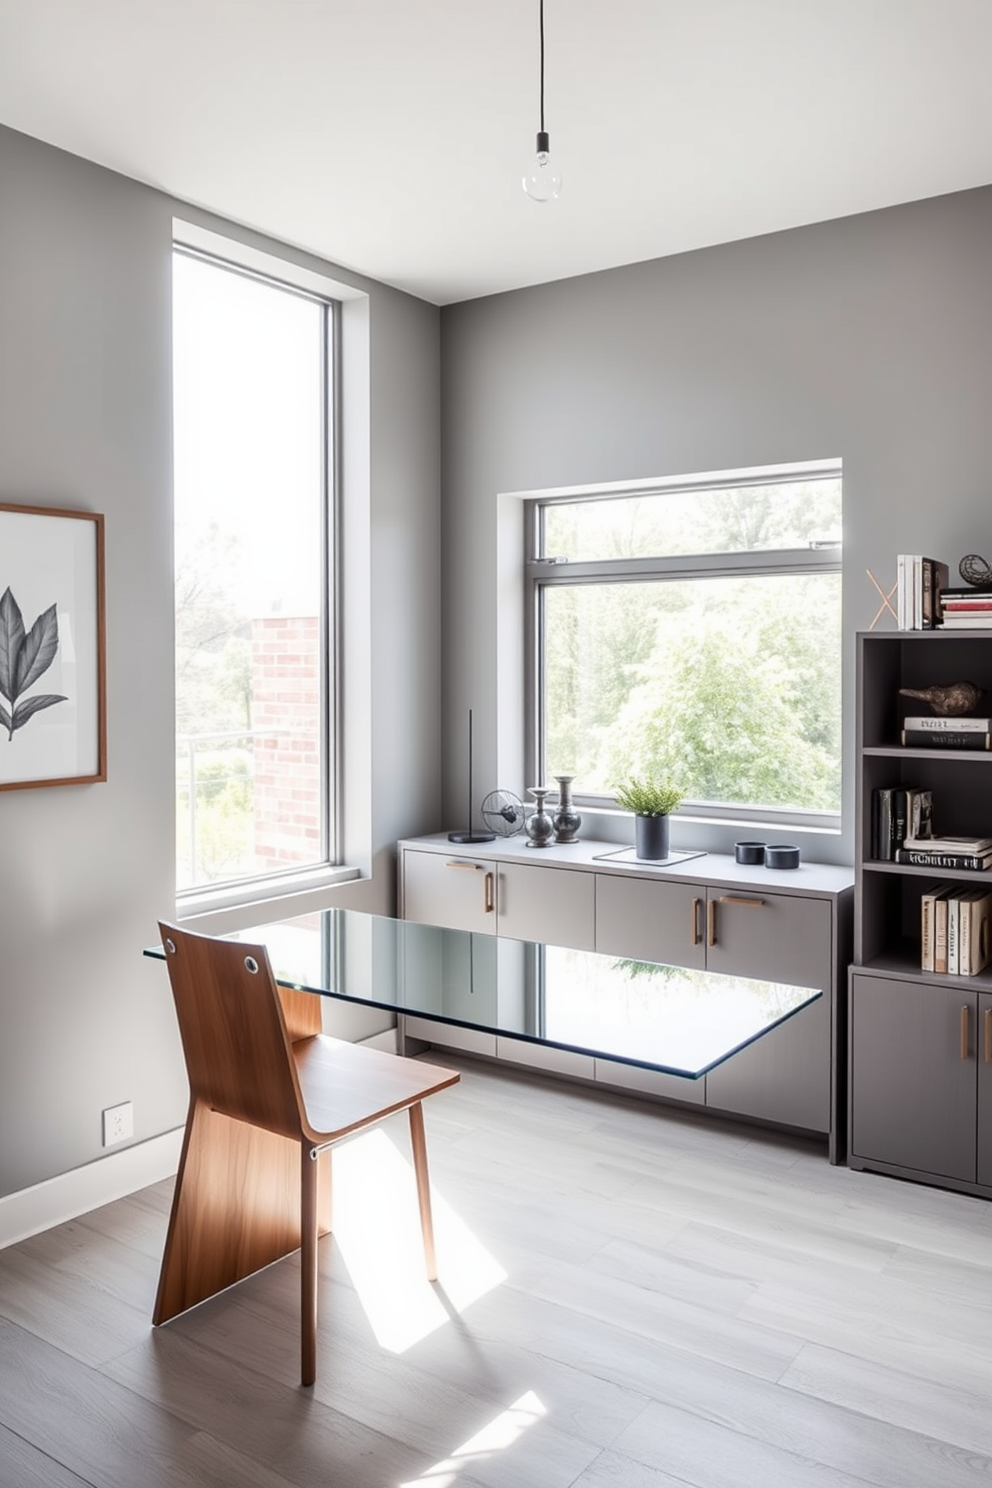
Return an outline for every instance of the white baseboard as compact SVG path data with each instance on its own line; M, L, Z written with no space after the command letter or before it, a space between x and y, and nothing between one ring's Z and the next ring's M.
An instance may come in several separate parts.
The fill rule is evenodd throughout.
M184 1129L180 1127L18 1192L0 1198L0 1249L125 1196L177 1173Z

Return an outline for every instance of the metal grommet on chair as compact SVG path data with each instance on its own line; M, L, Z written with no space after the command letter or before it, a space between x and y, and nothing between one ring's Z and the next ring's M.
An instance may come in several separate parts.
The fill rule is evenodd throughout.
M251 956L247 956L244 963L247 970L252 974L257 974L259 969L259 965L256 959Z
M172 954L176 954L176 947L174 941L170 938L166 938L164 942L165 947L168 953Z

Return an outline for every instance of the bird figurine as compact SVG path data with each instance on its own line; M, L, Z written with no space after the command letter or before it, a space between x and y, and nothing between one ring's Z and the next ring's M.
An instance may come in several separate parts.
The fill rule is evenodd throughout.
M982 690L970 681L960 681L955 683L944 685L934 685L923 689L899 688L899 694L929 703L937 716L964 716L972 712L978 705L983 695Z

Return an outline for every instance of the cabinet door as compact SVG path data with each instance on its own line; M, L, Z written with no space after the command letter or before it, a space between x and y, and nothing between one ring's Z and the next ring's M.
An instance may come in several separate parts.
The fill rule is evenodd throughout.
M606 874L596 874L596 950L605 954L700 969L706 960L703 931L706 887L668 881L660 882Z
M593 950L595 946L595 874L564 868L555 868L504 862L499 867L497 898L498 935L584 950Z
M459 855L403 850L403 916L407 919L450 928L492 934L496 934L496 864Z
M731 1114L739 1114L823 1134L830 1131L830 996L826 994L706 1075L706 1106Z
M972 991L919 982L853 975L851 995L851 1048L852 1156L973 1182L976 1176L976 1033L977 995Z
M992 994L979 994L978 1001L977 1057L978 1063L978 1131L977 1178L979 1183L992 1186Z
M712 887L708 890L706 968L732 975L829 990L831 983L831 907L826 901L758 891L717 889Z

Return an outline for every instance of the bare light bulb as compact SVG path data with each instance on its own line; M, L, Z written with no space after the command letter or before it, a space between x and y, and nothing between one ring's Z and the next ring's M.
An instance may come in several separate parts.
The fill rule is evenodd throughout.
M523 189L530 198L538 202L545 202L556 199L560 195L562 188L562 177L550 159L549 134L541 130L537 135L535 158L522 178Z

